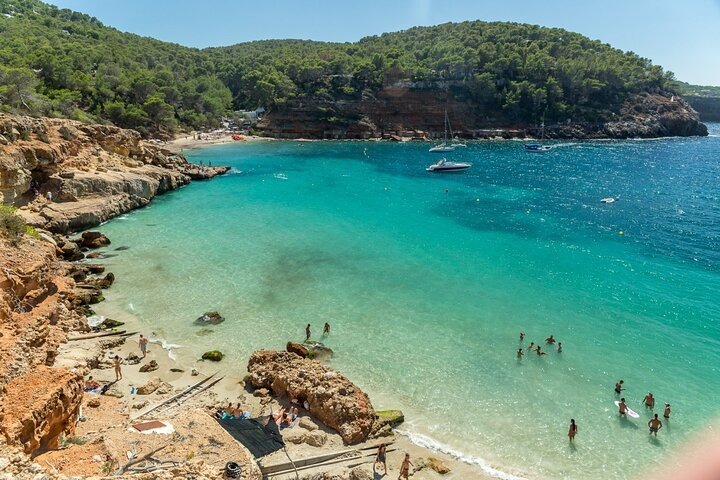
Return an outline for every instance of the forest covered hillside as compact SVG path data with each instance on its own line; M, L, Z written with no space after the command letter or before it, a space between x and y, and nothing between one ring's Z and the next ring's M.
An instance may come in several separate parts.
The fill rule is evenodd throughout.
M525 24L477 21L445 24L368 37L352 44L293 40L260 41L199 50L118 31L89 16L32 0L0 0L0 99L4 108L26 113L110 122L148 134L171 133L178 129L212 128L231 110L262 108L291 115L312 105L315 120L344 128L356 121L382 122L383 113L369 114L367 106L392 87L408 92L427 91L437 103L461 102L473 118L473 126L535 126L540 123L603 122L616 118L627 100L640 93L665 95L677 92L673 74L639 56L565 30ZM361 105L349 112L341 106L347 103Z

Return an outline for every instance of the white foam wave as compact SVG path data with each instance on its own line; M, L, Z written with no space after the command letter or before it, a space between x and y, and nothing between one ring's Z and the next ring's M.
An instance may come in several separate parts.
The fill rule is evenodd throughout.
M479 457L465 454L435 440L425 435L404 430L397 429L396 432L409 438L411 442L418 446L448 455L458 460L471 465L477 465L486 473L490 476L504 480L528 480L523 477L516 476L506 472L497 469L489 465L486 461Z
M168 343L165 339L158 337L151 339L152 343L160 344L162 348L168 352L168 357L172 360L176 360L177 358L174 353L173 350L181 347L181 345Z

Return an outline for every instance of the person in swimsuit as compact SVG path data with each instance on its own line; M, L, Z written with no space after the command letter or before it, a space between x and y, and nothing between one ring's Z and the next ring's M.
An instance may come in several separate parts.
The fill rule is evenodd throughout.
M84 391L90 391L96 389L100 387L99 383L93 379L93 375L92 377L91 375L85 383Z
M569 441L572 443L577 432L577 426L574 419L571 419L571 420L568 433Z
M529 346L528 347L528 352L532 352L532 350L533 352L534 342L530 342Z
M536 351L536 352L538 356L547 355L547 353L541 351L541 348L538 344Z
M522 341L524 340L525 334L524 332L520 332L519 339L519 341L523 342Z
M615 392L616 394L620 394L623 388L624 381L623 380L619 380L615 385Z
M410 454L406 453L402 464L400 468L400 473L398 479L399 480L403 479L407 480L409 477L409 469L411 465L413 465L410 461Z
M311 336L311 325L308 323L305 330L306 332L306 340L309 340Z
M323 332L324 335L329 335L330 331L330 324L327 322L325 322Z
M648 421L649 431L650 429L650 434L654 434L656 437L657 435L658 430L662 428L662 423L658 418L658 414L654 414L654 418Z
M621 398L621 399L618 406L619 408L619 414L623 416L626 416L627 412L627 407L625 403L625 398Z
M654 408L655 400L653 395L651 391L644 397L643 401L647 409L648 408L652 409Z
M121 365L122 361L118 355L115 355L114 360L114 368L116 376L116 381L122 379Z
M518 360L520 360L523 356L524 355L523 350L522 348L519 348L516 355Z
M671 408L670 404L666 402L664 412L663 414L664 418L668 419L670 418Z
M560 342L558 343L558 347L557 351L558 353L562 353L562 342Z
M551 335L544 341L549 344L554 344L556 341L553 335Z
M143 359L144 357L145 359L147 349L148 339L141 334L139 340L139 347L141 351Z
M379 463L383 464L384 470L383 476L387 474L386 455L386 444L381 444L378 448L376 458L373 467L375 471L375 466Z

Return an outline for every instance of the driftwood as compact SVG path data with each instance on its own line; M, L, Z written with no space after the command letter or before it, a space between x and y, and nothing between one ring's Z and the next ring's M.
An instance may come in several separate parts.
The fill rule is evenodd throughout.
M122 475L129 467L136 464L144 461L148 459L161 450L167 447L167 445L164 445L156 449L155 449L139 458L131 460L123 466L122 466L116 471L115 475L118 476Z
M138 332L132 332L128 333L125 329L121 331L111 332L103 332L85 335L81 335L68 338L68 341L75 341L102 337L122 335L123 336L131 336Z

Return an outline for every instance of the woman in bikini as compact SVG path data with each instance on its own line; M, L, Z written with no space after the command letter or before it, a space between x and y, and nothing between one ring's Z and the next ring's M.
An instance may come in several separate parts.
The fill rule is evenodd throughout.
M577 426L574 419L571 419L571 421L568 433L569 441L572 442L574 441L574 438L577 432Z

